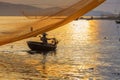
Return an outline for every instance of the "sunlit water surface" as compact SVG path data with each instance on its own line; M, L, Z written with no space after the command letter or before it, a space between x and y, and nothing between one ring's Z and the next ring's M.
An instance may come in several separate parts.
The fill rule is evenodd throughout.
M27 46L26 41L30 40L35 41L39 41L39 37L35 37L28 39L9 44L1 46L0 49L0 53L1 59L3 58L7 60L1 60L0 68L2 69L3 67L7 69L3 70L0 70L0 79L3 80L119 80L120 78L120 49L120 41L119 43L120 34L119 25L115 24L115 22L113 21L95 21L77 20L79 21L74 21L66 25L56 29L49 32L48 33L48 37L54 37L58 39L59 43L56 51L54 52L49 52L45 55L41 54L30 54L26 52L30 50ZM7 62L6 63L6 64L3 63Z

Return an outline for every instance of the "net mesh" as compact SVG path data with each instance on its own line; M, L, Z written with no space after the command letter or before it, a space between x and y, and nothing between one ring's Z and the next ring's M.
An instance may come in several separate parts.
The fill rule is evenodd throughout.
M44 32L46 32L59 27L64 25L81 16L88 12L99 5L103 2L105 1L103 0L75 0L77 1L71 0L69 2L69 4L65 0L61 0L61 2L65 3L66 2L66 6L65 4L63 8L63 4L61 4L61 8L58 9L57 6L55 10L55 3L54 5L54 9L48 8L48 6L47 5L47 9L43 9L31 14L30 14L29 10L28 12L24 11L24 7L21 11L21 12L23 16L0 16L0 21L1 19L0 26L0 45L6 44L12 42L24 39L35 36ZM49 4L51 2L48 0ZM56 3L56 7L57 5L59 3ZM41 14L38 15L38 13L39 13ZM47 10L49 11L44 11ZM51 1L52 3L52 0ZM60 7L60 4L59 5ZM37 13L37 16L36 14Z

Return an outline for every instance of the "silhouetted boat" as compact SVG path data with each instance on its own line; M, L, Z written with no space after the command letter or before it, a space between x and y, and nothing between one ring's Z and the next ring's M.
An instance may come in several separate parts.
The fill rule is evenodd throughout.
M120 20L116 20L116 23L119 24L120 24Z
M29 47L32 51L52 51L56 49L57 45L58 44L44 44L40 42L28 41L27 43Z
M52 43L44 44L42 42L28 41L27 43L29 47L32 51L52 51L56 49L58 42L59 41L55 38L53 38L52 41Z

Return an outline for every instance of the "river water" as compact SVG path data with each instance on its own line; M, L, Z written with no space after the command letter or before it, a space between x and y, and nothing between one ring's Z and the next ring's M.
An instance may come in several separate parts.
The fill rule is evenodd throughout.
M120 34L120 25L117 24L113 21L95 21L77 20L79 21L74 21L66 25L56 29L49 32L48 33L48 37L54 37L58 39L59 43L57 47L57 50L53 52L49 52L45 55L38 53L34 54L30 54L26 52L30 50L27 46L26 41L30 40L35 41L39 41L39 37L35 37L24 40L9 44L1 46L0 49L0 80L120 80L120 40L119 42Z

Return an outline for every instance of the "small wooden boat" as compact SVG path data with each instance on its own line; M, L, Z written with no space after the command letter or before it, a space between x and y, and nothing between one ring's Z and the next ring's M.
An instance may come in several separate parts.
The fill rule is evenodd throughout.
M58 41L56 41L52 44L43 44L42 42L28 41L27 44L32 51L52 51L56 49Z
M116 20L116 23L119 24L120 24L120 20Z

